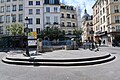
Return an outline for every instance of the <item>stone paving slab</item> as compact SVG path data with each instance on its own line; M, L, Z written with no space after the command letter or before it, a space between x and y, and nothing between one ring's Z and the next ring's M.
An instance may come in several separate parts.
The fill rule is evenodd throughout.
M103 56L109 54L108 52L101 52L103 51L96 52L88 50L57 50L57 51L42 53L43 54L39 53L39 55L35 56L30 56L35 58L38 59L74 59L85 58L96 57ZM24 58L22 59L26 58L24 59L28 59L31 57L26 57L22 54L17 54L15 55L7 55L7 57Z

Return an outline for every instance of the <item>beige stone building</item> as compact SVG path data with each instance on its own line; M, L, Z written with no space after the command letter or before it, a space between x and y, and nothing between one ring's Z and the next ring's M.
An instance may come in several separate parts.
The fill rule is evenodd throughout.
M107 16L106 15L107 20L108 34L108 36L109 42L113 42L111 41L115 39L116 41L120 41L120 0L106 0L106 4Z
M103 41L101 42L105 41L105 44L108 45L112 45L113 38L114 39L116 39L118 41L120 38L120 14L119 9L120 11L120 5L119 7L120 3L120 0L97 0L95 4L94 4L92 8L93 10L93 27L95 34L94 33L95 39L97 42L99 38L100 39Z
M76 29L78 29L77 23L78 25L77 20L77 15L76 10L73 6L69 6L64 4L61 4L61 28L64 32L65 31L66 34L73 34L73 31Z
M95 39L97 42L100 38L102 42L105 42L105 44L108 44L108 39L107 30L108 32L107 22L106 15L107 17L106 5L106 1L104 0L97 0L93 7L92 6L93 10L93 27L95 32L94 37L95 35Z
M93 16L92 16L88 14L86 9L85 8L84 14L82 18L82 31L83 29L82 41L89 40L87 41L91 40L94 40L94 36L93 27Z

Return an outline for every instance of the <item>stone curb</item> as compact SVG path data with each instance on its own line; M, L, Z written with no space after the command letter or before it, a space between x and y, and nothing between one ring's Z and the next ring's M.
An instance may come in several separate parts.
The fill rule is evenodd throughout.
M47 61L49 62L43 61L39 62L31 61L20 61L7 59L5 56L2 60L4 63L12 64L21 65L28 65L41 66L83 66L92 65L105 63L113 60L117 57L114 56L109 54L109 57L108 55L103 57L100 59L93 60L87 61L89 60L85 61L81 61L83 62L78 61L74 62L59 62L53 61L55 62L51 62Z

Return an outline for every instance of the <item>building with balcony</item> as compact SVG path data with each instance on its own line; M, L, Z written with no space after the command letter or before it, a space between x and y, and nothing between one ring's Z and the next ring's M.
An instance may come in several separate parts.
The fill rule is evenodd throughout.
M106 4L107 16L106 15L107 20L108 34L108 38L109 42L112 42L113 40L120 41L120 0L106 0Z
M0 34L9 34L9 32L7 32L5 27L8 25L10 25L12 23L19 23L24 25L24 29L26 27L25 22L25 18L28 17L29 19L28 23L29 32L36 32L38 34L44 29L47 27L47 28L52 27L57 27L66 32L66 34L73 34L73 31L76 29L78 29L78 20L80 23L80 19L79 19L77 18L79 14L79 18L80 18L80 15L79 10L77 15L76 9L72 6L70 6L63 4L60 3L60 0L0 0Z
M43 4L44 0L1 0L0 3L0 33L3 34L9 34L6 30L5 26L6 28L6 26L11 24L12 23L19 23L25 25L25 17L28 17L29 19L29 24L28 28L29 26L29 31L32 32L37 32L38 34L41 32L39 31L43 29Z
M7 32L5 27L10 24L14 22L20 23L23 22L24 18L23 19L24 13L24 4L23 0L0 0L0 34L8 34L8 32Z
M82 17L82 31L83 29L82 41L88 40L86 41L94 40L94 36L93 25L93 16L88 14L86 9L85 8L84 15Z
M24 13L24 17L28 17L29 19L29 26L28 26L30 31L32 32L36 32L37 34L41 33L39 32L44 29L43 21L44 23L43 19L44 9L43 11L44 3L43 5L44 1L45 0L23 0L24 2L24 11L25 9Z
M60 10L61 14L61 22L60 20L61 24L61 28L64 32L65 30L65 33L69 35L73 34L73 32L75 29L79 29L78 28L77 15L76 10L73 6L69 6L64 4L61 4L61 12Z
M107 31L108 31L107 22L106 15L107 17L106 3L106 1L104 0L97 0L93 7L92 6L93 10L93 22L95 34L94 33L95 39L97 42L100 38L102 42L104 41L107 46L108 42L108 38Z
M43 19L44 23L44 28L48 27L46 28L51 27L56 27L60 28L60 0L43 0L45 1L44 4L44 12L43 17L44 15L44 21Z
M119 28L120 24L120 14L119 9L120 11L120 5L119 7L120 1L118 0L97 0L95 4L94 4L92 8L93 10L93 28L95 32L95 38L96 40L101 39L103 43L104 40L106 45L111 45L113 40L114 39L119 40L120 38L119 39L120 35L120 26Z

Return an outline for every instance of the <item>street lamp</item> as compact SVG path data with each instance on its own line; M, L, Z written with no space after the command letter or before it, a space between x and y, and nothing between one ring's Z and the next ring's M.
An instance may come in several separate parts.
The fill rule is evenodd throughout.
M25 18L26 24L26 29L25 27L26 31L25 29L26 33L26 40L27 38L26 42L27 40L26 45L26 56L29 57L30 56L29 52L28 39L28 34L29 30L28 25L29 18L27 17Z

